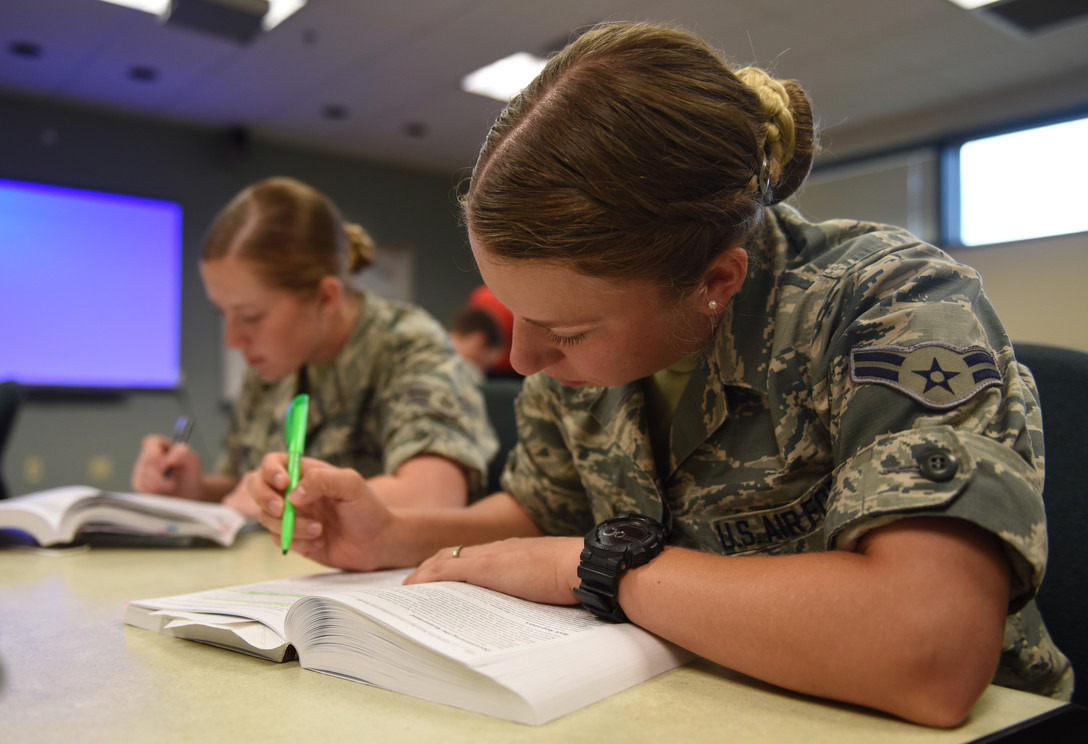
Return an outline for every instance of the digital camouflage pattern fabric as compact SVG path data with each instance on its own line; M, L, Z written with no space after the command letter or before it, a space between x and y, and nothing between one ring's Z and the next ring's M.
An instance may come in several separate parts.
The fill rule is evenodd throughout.
M473 498L481 494L487 463L499 448L487 419L483 399L471 369L453 350L441 325L421 308L367 294L352 335L341 353L330 363L307 366L304 372L274 383L265 383L251 370L247 370L217 470L237 476L256 467L267 452L285 451L284 419L290 400L299 392L310 393L305 455L342 467L354 468L365 477L394 472L405 461L423 453L440 455L464 466Z
M773 207L747 247L751 257L749 279L721 319L715 338L699 359L674 413L667 475L661 478L653 460L642 381L615 388L566 388L541 374L527 378L518 406L519 444L509 458L501 483L549 534L580 535L619 510L643 512L669 523L672 543L722 555L781 554L852 548L867 530L905 516L940 515L970 520L1001 538L1014 571L1004 652L995 682L1066 699L1072 692L1072 669L1048 637L1032 600L1046 569L1047 541L1042 497L1043 443L1038 395L1029 371L1014 360L1012 347L973 270L898 228L847 221L809 223L788 206Z

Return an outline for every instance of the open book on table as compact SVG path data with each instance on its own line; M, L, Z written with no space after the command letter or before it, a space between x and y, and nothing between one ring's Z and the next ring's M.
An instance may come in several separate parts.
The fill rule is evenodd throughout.
M276 661L298 658L301 667L529 725L542 724L639 683L692 659L689 653L632 624L607 624L581 608L537 604L469 584L446 582L403 586L407 570L368 573L332 572L127 603L124 623L180 638L199 641Z
M211 542L226 546L232 545L247 520L238 512L224 505L156 495L109 492L88 486L69 486L38 492L0 501L0 531L14 531L28 535L42 547L77 542L96 542L176 546Z

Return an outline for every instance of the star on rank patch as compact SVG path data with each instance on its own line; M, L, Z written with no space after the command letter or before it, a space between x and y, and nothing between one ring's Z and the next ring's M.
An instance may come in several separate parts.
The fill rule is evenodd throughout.
M942 410L953 408L968 400L985 388L1002 384L1003 380L992 352L982 347L956 347L940 342L924 342L911 347L893 346L859 346L851 349L850 364L851 379L858 383L875 383L899 390L927 407Z

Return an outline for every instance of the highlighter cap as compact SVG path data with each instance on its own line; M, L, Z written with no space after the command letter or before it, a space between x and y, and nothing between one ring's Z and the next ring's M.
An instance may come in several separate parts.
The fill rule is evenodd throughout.
M308 414L309 396L305 394L299 394L292 401L288 408L285 423L287 447L289 453L301 453L304 449Z

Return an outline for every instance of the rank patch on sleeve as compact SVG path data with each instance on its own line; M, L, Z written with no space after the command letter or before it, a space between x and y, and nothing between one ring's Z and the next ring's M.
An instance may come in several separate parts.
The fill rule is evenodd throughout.
M911 347L891 346L860 346L852 349L850 358L851 378L856 383L875 383L899 390L928 407L942 410L952 408L968 400L985 388L1002 384L1002 377L992 352L979 346L961 348L938 342L924 342Z

